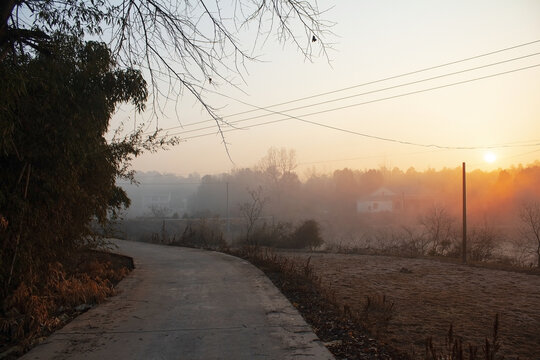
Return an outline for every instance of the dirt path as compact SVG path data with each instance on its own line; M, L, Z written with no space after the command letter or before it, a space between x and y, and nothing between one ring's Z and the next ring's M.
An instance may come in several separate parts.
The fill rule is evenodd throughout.
M501 353L507 358L540 359L540 276L472 267L421 259L408 259L378 256L328 254L296 254L289 254L303 262L311 255L311 263L324 282L335 290L337 298L352 309L360 311L364 305L366 295L375 296L385 295L387 299L394 302L394 315L390 322L385 339L400 349L409 351L413 348L416 354L422 354L426 338L432 335L434 343L443 344L450 325L454 325L454 333L462 337L464 342L481 346L486 338L491 336L495 314L500 316Z

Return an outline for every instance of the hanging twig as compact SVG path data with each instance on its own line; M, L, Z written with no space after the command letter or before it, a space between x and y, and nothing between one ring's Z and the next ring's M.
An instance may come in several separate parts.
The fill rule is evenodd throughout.
M12 260L7 284L8 288L11 283L14 268L19 248L21 235L23 227L23 221L26 210L26 202L28 191L30 177L31 171L31 164L24 164L23 171L21 175L21 179L25 169L26 169L26 181L23 194L23 198L25 202L22 209L19 227L19 230L16 236L16 240L15 249ZM20 183L20 178L19 181Z

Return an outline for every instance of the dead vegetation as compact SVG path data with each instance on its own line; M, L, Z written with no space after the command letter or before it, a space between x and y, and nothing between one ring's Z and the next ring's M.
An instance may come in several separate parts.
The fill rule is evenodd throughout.
M339 302L334 291L323 284L320 277L315 273L309 257L301 262L295 261L267 250L262 250L257 247L246 247L231 251L232 254L246 259L261 269L293 304L311 326L319 338L338 359L410 359L407 355L400 353L391 347L377 341L374 335L391 317L393 305L387 302L384 297L367 297L363 313L352 311L350 307Z
M339 359L412 359L435 360L488 360L519 359L514 355L505 357L502 348L508 353L515 353L509 341L502 341L498 312L491 329L481 321L475 326L481 329L476 336L472 336L466 326L461 325L457 331L451 322L446 336L439 336L440 332L429 333L429 325L426 332L422 334L415 333L409 334L406 327L400 328L391 323L395 317L401 320L403 314L396 313L395 302L384 294L379 295L370 288L363 289L364 301L358 301L361 297L346 297L341 289L331 285L331 279L322 279L325 275L313 262L312 254L305 254L300 258L294 255L288 256L253 247L241 249L232 253L248 260L263 270L299 311L331 352ZM531 345L523 344L517 351L525 359L532 358ZM391 333L401 333L406 340L399 342L393 341ZM344 287L352 288L358 294L363 291L349 282ZM402 267L398 272L404 274L413 274L412 270ZM476 321L453 317L456 322ZM418 347L402 345L406 342L421 345ZM518 331L506 329L505 334ZM419 318L420 323L426 319ZM420 304L416 306L422 308Z
M461 337L455 335L453 331L453 325L450 326L444 345L438 348L435 346L431 337L427 338L424 360L488 360L503 359L503 356L497 356L500 350L499 335L499 318L497 313L494 321L492 338L491 339L486 338L480 352L478 347L470 344L465 345Z
M308 257L314 273L321 281L323 287L332 289L338 302L352 313L362 314L366 307L366 296L370 296L369 307L373 309L392 306L390 316L383 315L378 321L369 315L370 323L381 324L372 335L408 354L414 359L537 359L537 343L540 326L540 312L538 308L538 297L540 293L540 279L537 275L460 265L449 262L381 256L331 254L295 253L290 252L281 254L302 265ZM374 305L374 298L378 299L378 305Z
M63 325L74 317L106 299L115 293L114 286L134 267L131 258L124 257L119 255L87 250L79 253L65 265L58 262L49 264L48 273L44 282L39 282L36 276L30 277L30 282L23 282L5 299L3 307L0 311L0 358L14 358L23 353L46 336Z

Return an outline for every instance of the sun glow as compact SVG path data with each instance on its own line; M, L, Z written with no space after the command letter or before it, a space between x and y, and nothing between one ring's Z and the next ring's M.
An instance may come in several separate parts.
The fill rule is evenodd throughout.
M484 154L484 160L488 163L494 163L496 161L497 157L493 152L489 151Z

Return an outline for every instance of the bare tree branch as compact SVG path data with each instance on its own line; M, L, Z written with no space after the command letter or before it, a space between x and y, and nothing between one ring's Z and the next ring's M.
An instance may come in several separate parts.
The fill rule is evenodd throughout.
M0 57L12 51L16 52L14 45L19 43L21 52L42 51L40 40L35 34L49 35L57 31L82 37L86 35L97 36L109 44L118 65L141 70L150 78L146 80L151 86L153 116L163 115L165 103L171 100L178 102L185 90L195 98L216 122L224 145L228 152L222 125L228 125L206 99L207 85L216 86L221 83L236 86L235 78L239 76L244 83L245 61L257 61L254 50L261 36L265 42L273 32L281 42L290 42L300 50L306 60L310 61L314 56L322 55L328 58L325 39L330 33L331 24L322 21L316 3L299 0L235 0L227 7L223 0L95 0L91 2L83 0L11 0L0 6ZM241 38L252 24L257 28L252 47ZM21 36L9 37L16 30Z
M523 225L521 230L522 236L528 240L529 242L534 243L536 248L535 251L537 259L537 265L540 269L540 202L536 201L530 201L523 204L519 215Z

